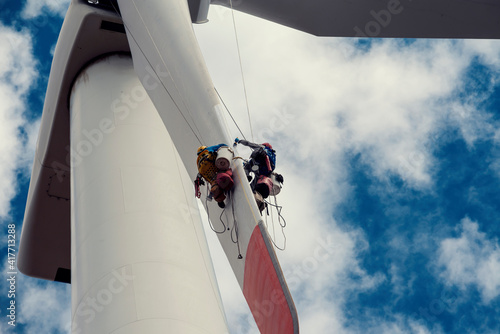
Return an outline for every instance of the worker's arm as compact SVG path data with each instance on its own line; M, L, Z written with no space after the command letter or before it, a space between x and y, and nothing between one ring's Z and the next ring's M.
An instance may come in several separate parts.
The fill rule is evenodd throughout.
M256 149L262 147L264 146L254 143L253 143L243 139L243 140L236 138L235 141L235 143L238 143L249 147L253 149Z

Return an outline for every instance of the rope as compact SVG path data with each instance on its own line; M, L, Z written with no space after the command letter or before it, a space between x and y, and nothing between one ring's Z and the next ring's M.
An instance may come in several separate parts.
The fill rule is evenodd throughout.
M286 250L286 243L287 239L284 230L287 224L284 218L281 214L282 207L277 204L276 196L274 194L273 198L274 197L275 204L266 201L266 204L276 208L278 215L278 222L281 228L282 234L284 238L284 244L282 248L278 246L273 238L271 238L271 241L276 248L282 251ZM272 222L273 226L273 231L274 229L274 221Z
M274 221L273 210L271 210L271 221L273 232L273 239L276 240L275 226ZM268 207L267 204L266 207Z
M169 96L175 105L178 111L184 119L187 124L198 141L201 146L202 142L185 116L182 112L179 106L172 96L159 76L137 41L128 27L123 23L125 28L136 44L144 57L159 80L162 86ZM233 24L234 26L240 66L243 83L245 98L252 139L253 141L253 131L251 121L245 82L244 77L239 46L234 17L234 11L233 13ZM234 205L233 198L231 195L232 212L234 223L233 229L231 231L231 240L237 245L238 251L238 259L242 259L243 257L241 253L239 242L238 229L234 211ZM225 209L223 209L219 218L223 226L223 231L217 231L211 221L209 212L208 199L209 190L207 185L207 195L205 199L205 205L207 213L209 225L212 230L213 231L218 234L223 234L226 230L226 225L222 219ZM246 138L217 90L216 88L215 90L228 113L244 139ZM120 17L121 15L113 2L112 3L113 8ZM178 90L177 86L170 73L168 72L170 77L176 88ZM184 105L189 112L184 100L182 100ZM234 231L236 241L233 237L233 232ZM232 11L232 0L230 0ZM194 124L195 128L196 124Z
M238 125L236 121L231 113L228 108L218 91L214 86L214 88L220 100L223 104L226 110L230 116L243 138L246 140L246 138L242 131Z
M221 212L219 219L220 219L221 223L222 223L224 228L224 232L222 232L223 234L226 230L226 225L223 220L222 217L225 211L225 207Z
M243 257L241 254L241 252L239 242L238 230L237 226L237 222L235 217L234 206L233 196L231 195L230 194L231 200L231 206L234 224L233 229L235 231L236 239L236 243L233 239L233 231L231 231L231 238L232 242L237 244L238 252L238 259L242 259Z
M249 123L251 134L252 141L254 141L254 137L251 119L249 106L247 93L246 86L243 69L241 56L239 42L236 25L235 20L233 4L232 0L230 0L230 5L232 17L233 26L235 34L235 37L238 55L241 75L243 86L247 112Z
M144 52L135 38L132 33L123 20L122 20L124 26L128 33L132 38L138 47L140 51L148 63L154 73L157 77L162 86L169 96L176 107L178 111L184 119L187 124L198 141L201 146L203 142L202 142L185 116L182 112L179 106L170 93L149 60L146 56ZM121 16L121 14L112 1L111 4L117 15ZM179 90L169 71L167 70L169 75L177 90ZM185 103L184 99L181 100L189 113L188 107ZM195 128L196 126L195 122L194 124ZM200 129L195 129L198 130Z
M240 159L244 162L248 162L248 160L242 157L238 156L237 157L233 157L232 161L233 160L237 160Z
M208 199L210 192L210 191L207 185L207 195L205 198L205 206L208 218L209 225L212 230L213 231L218 234L222 234L225 233L226 229L226 226L224 222L220 219L223 225L223 230L221 231L217 231L213 225L211 221L209 212ZM224 212L224 209L223 211L222 213ZM221 215L222 218L222 214Z
M169 96L175 105L178 111L181 115L191 130L194 135L197 139L200 145L202 145L202 141L197 134L189 122L186 117L182 112L179 106L170 93L154 68L137 41L135 37L125 23L126 22L122 22L125 28L136 44L151 68L153 72L158 78L162 86ZM234 28L238 54L240 68L243 84L247 112L250 128L251 133L252 141L254 140L253 131L246 87L243 69L239 44L234 15L234 11L232 3L232 0L230 0L232 14L233 26ZM243 138L246 140L246 137L237 123L218 91L215 89L218 96ZM121 17L121 14L113 1L111 4L115 12ZM168 72L171 79L177 89L177 85L171 76L170 72ZM184 100L182 100L185 107L188 109L186 105ZM196 124L194 125L198 131Z

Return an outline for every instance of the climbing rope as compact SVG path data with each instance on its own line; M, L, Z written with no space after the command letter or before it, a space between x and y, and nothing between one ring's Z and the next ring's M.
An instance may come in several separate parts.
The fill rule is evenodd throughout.
M286 222L284 218L281 213L282 209L282 206L279 206L276 199L276 197L274 194L274 199L275 205L270 202L266 201L267 205L275 208L277 212L278 216L278 222L281 228L281 230L284 240L284 244L282 248L277 245L275 241L276 238L274 232L274 221L271 209L271 218L272 222L271 223L273 226L273 238L271 238L271 240L274 246L278 249L282 251L286 250L286 243L287 239L285 233L284 234L284 229L286 226ZM266 225L267 223L267 215L266 217Z
M220 220L223 226L223 230L221 231L217 231L213 225L211 221L210 215L209 211L208 200L210 193L209 187L207 185L207 194L205 198L205 206L208 218L209 225L213 232L217 233L218 234L222 234L226 232L226 226L222 219L222 213L223 215L225 208L222 212L220 218Z
M231 239L233 243L236 243L238 251L238 259L242 259L243 257L241 253L239 241L239 237L238 230L237 221L235 215L234 206L234 202L232 194L229 194L229 195L231 199L231 207L233 219L233 228L231 231ZM235 238L233 238L233 230L235 233Z
M254 141L254 137L252 123L251 119L247 93L245 79L244 74L240 49L238 36L237 29L235 21L235 18L233 4L232 0L230 0L230 5L233 25L237 50L242 80L243 86L246 105L249 124L250 128L251 136L252 141Z
M246 138L230 111L223 99L216 88L214 88L220 100L231 118L233 122L239 131L242 137L246 140Z
M140 46L135 37L127 26L123 20L124 27L127 31L128 35L130 35L136 44L142 54L148 63L153 73L157 76L158 80L163 88L167 93L170 97L174 104L175 104L176 108L183 118L187 124L198 141L201 146L203 142L198 135L191 125L175 100L171 94L168 90L165 85L156 71L155 67L152 65L150 61L146 56L143 50ZM192 121L194 126L199 134L199 129L197 128L195 123L191 115L184 99L181 99L182 103L186 109ZM179 92L176 81L172 77L170 72L167 67L167 72L174 85L178 92ZM116 6L114 2L110 2L113 8L117 15L121 16L121 14ZM178 95L182 96L181 94Z

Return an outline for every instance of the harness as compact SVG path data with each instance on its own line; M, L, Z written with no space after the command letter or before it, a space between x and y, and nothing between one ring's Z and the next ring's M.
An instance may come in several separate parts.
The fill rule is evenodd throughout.
M211 184L216 180L217 173L218 171L215 165L216 153L206 149L199 153L197 160L197 163L199 174L206 180Z

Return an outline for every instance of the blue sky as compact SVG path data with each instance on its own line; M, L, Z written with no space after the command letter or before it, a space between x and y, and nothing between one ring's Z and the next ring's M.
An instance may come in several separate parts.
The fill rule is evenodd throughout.
M400 40L359 40L344 38L318 38L243 15L235 15L246 85L256 141L270 141L278 152L278 169L285 177L284 189L278 198L288 225L285 230L288 248L278 254L298 310L301 333L498 333L500 310L500 194L500 43L496 41ZM7 234L7 224L14 223L20 234L39 121L53 50L68 1L0 1L0 173L0 219L3 234ZM214 83L245 133L250 133L230 11L213 6L210 13L210 23L194 27ZM68 285L40 281L18 274L17 279L18 324L14 329L7 325L5 314L8 300L4 291L0 295L0 333L68 333L70 326L70 289ZM241 293L213 234L207 230L231 333L258 333ZM278 229L272 236L280 246L284 241ZM6 248L2 245L3 271L6 276ZM318 248L327 251L326 256L316 257ZM2 279L1 290L8 291L6 284Z

